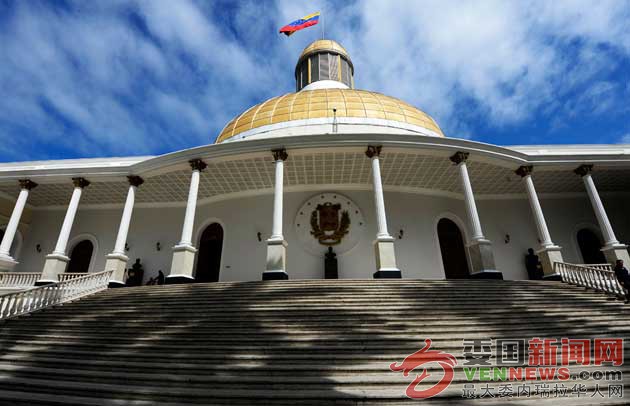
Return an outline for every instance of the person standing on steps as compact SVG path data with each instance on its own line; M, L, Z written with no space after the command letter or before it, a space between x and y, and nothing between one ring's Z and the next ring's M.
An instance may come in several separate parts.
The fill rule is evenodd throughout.
M163 285L165 281L165 276L161 269L160 271L159 269L157 279L157 284L159 285Z
M623 260L617 260L614 269L615 275L622 287L625 291L630 292L630 274L624 266Z
M542 273L539 257L535 254L533 249L529 247L528 253L525 257L525 262L528 275L530 280L543 280L543 271Z

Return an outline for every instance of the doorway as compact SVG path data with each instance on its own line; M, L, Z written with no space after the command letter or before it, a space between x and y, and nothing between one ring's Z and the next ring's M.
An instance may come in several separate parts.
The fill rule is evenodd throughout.
M75 245L71 252L70 259L66 272L69 273L87 273L89 269L91 263L94 246L91 241L87 240L83 240Z
M602 264L607 262L604 255L600 250L602 246L601 241L597 234L592 229L584 228L577 231L577 242L585 264Z
M447 218L443 218L439 220L437 227L439 244L445 273L446 279L465 279L470 277L466 249L462 232L455 222Z
M223 245L223 229L221 225L217 223L212 223L203 231L199 245L197 265L195 276L195 281L200 283L207 282L218 282L220 273L222 249Z

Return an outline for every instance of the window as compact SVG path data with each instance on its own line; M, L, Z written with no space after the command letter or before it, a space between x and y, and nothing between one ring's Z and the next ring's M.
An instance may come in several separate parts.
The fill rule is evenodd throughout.
M311 83L312 83L319 80L319 54L315 54L310 57L311 71Z
M320 61L320 80L325 80L330 78L329 71L329 54L320 54L319 63Z

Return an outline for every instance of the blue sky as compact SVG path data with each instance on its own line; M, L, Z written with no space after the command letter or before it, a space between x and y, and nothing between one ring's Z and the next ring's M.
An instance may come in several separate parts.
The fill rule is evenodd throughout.
M321 10L327 37L338 41L347 48L355 65L355 87L381 92L404 100L434 116L446 135L502 145L590 143L630 143L630 1L490 1L224 1L160 0L144 1L0 1L0 161L159 154L210 143L230 119L252 105L294 90L293 70L298 55L307 44L321 36L321 26L312 27L287 38L277 32L281 26L304 15Z

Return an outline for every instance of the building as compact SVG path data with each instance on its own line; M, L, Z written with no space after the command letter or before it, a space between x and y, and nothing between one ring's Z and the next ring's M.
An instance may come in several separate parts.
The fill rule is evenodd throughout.
M557 145L504 147L445 136L430 115L394 97L354 88L354 66L347 51L335 41L319 40L304 48L295 69L296 92L272 98L248 109L228 123L217 138L217 143L159 156L8 163L0 165L0 219L3 236L0 248L0 267L5 271L42 273L39 284L57 281L60 274L115 270L110 285L123 285L129 263L141 258L145 271L143 284L163 270L167 283L277 279L315 279L324 277L324 257L331 246L338 259L338 278L486 278L527 279L523 256L530 247L537 251L546 277L555 278L553 262L602 263L624 258L629 264L626 241L630 241L630 145Z

